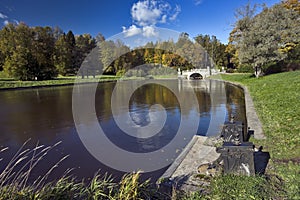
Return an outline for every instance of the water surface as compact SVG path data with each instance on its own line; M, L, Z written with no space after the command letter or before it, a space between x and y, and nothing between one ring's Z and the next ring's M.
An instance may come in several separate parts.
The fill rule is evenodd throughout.
M166 122L161 130L151 137L134 137L123 132L117 125L111 109L111 98L116 82L99 83L95 97L96 115L99 123L109 140L118 147L130 152L141 153L154 152L169 144L177 134L180 123L184 118L186 130L182 139L174 144L174 151L168 155L169 163L174 160L195 134L213 136L218 134L223 123L229 120L229 116L234 115L236 120L245 122L244 92L238 87L218 81L211 81L164 80L164 85L159 82L144 85L136 90L131 97L129 102L122 102L128 88L118 89L118 115L129 115L136 127L143 127L151 123L151 106L158 104L164 108L167 116ZM35 176L41 174L65 155L70 155L52 174L51 179L61 176L66 169L73 168L73 174L80 179L92 177L100 168L102 173L108 172L119 178L124 173L104 165L92 156L82 143L77 133L72 114L72 86L62 86L60 87L42 88L18 90L0 91L0 144L2 148L9 146L9 150L0 154L3 159L0 164L2 170L11 156L20 148L22 144L30 138L26 147L32 148L37 144L52 145L60 141L63 142L53 149L34 171ZM167 168L144 174L144 178L150 177L154 180L162 174ZM200 119L197 130L193 132L188 129L189 126L195 126L196 118ZM190 100L194 95L199 103L191 104ZM111 152L102 152L113 159L122 159L109 154ZM165 85L175 88L177 96ZM83 109L87 105L81 105Z

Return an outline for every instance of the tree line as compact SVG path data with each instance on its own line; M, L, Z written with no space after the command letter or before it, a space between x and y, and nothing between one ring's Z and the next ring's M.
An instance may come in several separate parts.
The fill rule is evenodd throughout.
M209 35L199 35L192 41L187 33L181 33L177 41L172 39L165 41L148 42L144 45L131 50L130 48L120 41L105 41L100 44L100 59L104 67L104 74L122 75L130 69L146 64L152 64L153 67L163 68L167 67L176 70L179 68L182 70L188 70L194 68L220 68L228 66L228 53L225 52L226 46L219 41L215 36L210 37ZM153 73L156 70L152 70ZM167 71L163 69L162 71Z
M0 71L5 71L9 76L19 80L41 80L52 79L59 75L76 75L87 55L92 54L91 58L86 60L85 67L81 72L82 77L92 72L95 76L95 70L99 65L104 74L122 75L129 69L145 64L153 64L160 67L179 68L183 70L187 69L212 67L220 69L224 67L228 71L251 72L255 71L257 75L299 69L300 65L300 4L298 0L286 0L269 8L264 6L256 5L252 6L249 4L236 11L237 20L229 36L229 41L227 45L223 44L214 36L198 34L192 42L187 33L182 33L177 41L170 40L166 41L149 42L143 46L131 49L119 40L115 41L108 41L100 34L94 38L89 34L75 35L70 31L64 32L58 27L30 27L23 23L6 25L0 31ZM262 11L257 13L259 6Z
M188 33L182 33L176 43L172 40L167 41L149 42L146 45L133 49L125 45L121 40L113 41L105 41L105 38L100 34L93 38L90 34L74 35L72 31L64 32L58 27L53 28L49 27L30 27L23 23L18 24L9 24L3 27L0 31L0 71L4 71L7 75L18 80L46 80L55 78L59 75L77 75L79 68L83 66L80 73L83 78L86 75L95 75L95 69L99 74L103 67L103 74L122 75L129 69L145 64L150 63L162 67L169 67L174 69L181 68L182 70L194 68L194 67L201 68L214 65L213 60L209 58L212 52L215 56L214 59L218 60L218 64L225 65L226 61L219 59L220 50L224 52L224 48L218 48L224 46L214 37L198 35L196 39L200 42L204 39L203 48L190 40ZM171 72L165 68L164 70L152 70L156 73L165 72ZM90 59L85 57L92 54ZM210 52L206 53L205 48Z
M19 25L11 24L6 25L0 32L0 70L4 70L9 76L21 80L43 80L56 78L58 74L65 75L75 75L80 67L82 62L86 56L96 45L95 39L89 34L85 34L76 36L75 37L71 30L65 33L58 27L53 28L49 27L30 27L23 23L17 24Z

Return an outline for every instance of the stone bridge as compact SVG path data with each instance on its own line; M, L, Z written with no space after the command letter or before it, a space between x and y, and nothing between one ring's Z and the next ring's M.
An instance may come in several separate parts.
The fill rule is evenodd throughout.
M183 71L180 71L180 69L178 69L178 78L182 78L190 80L200 79L204 79L209 76L217 74L218 72L214 69L206 68L208 69L195 69Z

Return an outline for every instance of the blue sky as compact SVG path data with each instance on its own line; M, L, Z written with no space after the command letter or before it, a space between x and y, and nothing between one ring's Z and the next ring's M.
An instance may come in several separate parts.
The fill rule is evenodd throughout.
M140 33L140 34L149 35L153 34L153 28L156 27L166 28L181 32L186 32L192 37L201 34L215 35L221 42L226 43L230 32L235 21L234 13L236 9L246 4L249 0L233 0L229 1L221 0L142 0L90 0L88 1L70 0L0 0L0 26L4 26L6 22L24 22L30 26L58 26L66 32L71 29L75 34L91 33L94 36L100 32L107 38L122 32L129 36ZM251 3L265 3L270 7L281 0L252 0Z

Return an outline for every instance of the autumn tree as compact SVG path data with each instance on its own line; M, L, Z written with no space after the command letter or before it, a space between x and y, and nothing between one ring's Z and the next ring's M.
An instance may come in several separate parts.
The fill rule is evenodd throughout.
M228 61L227 68L229 68L233 69L239 67L239 62L238 55L237 44L235 40L236 32L238 31L236 27L231 31L228 41L229 40L225 50L225 52L227 55Z
M284 0L283 3L284 7L288 8L286 9L291 9L296 11L300 13L300 1L298 0Z
M145 48L144 59L145 63L154 63L154 49L153 47L147 48L147 47Z
M129 70L137 67L146 64L153 64L146 66L154 68L161 68L158 70L154 69L152 72L158 73L158 71L165 72L176 72L178 67L184 70L194 68L200 68L214 65L210 62L212 61L208 59L206 64L204 64L205 50L197 43L191 40L187 33L182 33L177 41L169 40L153 42L148 42L143 46L131 49L121 42L119 41L108 41L100 42L99 47L100 59L104 67L104 74L124 75ZM225 45L222 45L216 38L212 38L212 43L211 50L215 51L214 54L217 58L223 56L223 53L219 53L218 51L225 52ZM139 67L135 75L138 75L142 73ZM217 64L223 65L223 60ZM171 70L164 70L168 68Z
M260 14L254 15L255 11L248 5L242 14L242 18L237 21L233 34L231 34L232 43L236 43L236 49L240 65L249 64L255 69L256 76L261 75L266 69L265 67L272 63L277 63L287 57L287 52L290 50L291 44L297 44L299 41L299 13L285 8L283 4L277 4L270 8L264 7Z

